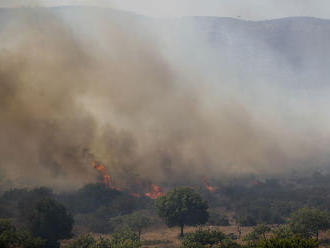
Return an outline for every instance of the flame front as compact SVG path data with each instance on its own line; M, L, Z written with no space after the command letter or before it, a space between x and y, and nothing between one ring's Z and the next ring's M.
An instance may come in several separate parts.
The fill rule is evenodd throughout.
M145 193L145 197L146 196L152 199L157 199L159 197L164 196L164 194L163 190L160 186L153 184L150 185L151 191L152 192Z
M216 191L216 190L213 186L209 185L209 184L206 177L204 177L204 181L203 179L205 187L208 191L212 192L212 193Z
M96 161L93 161L92 163L93 167L101 173L103 177L104 181L104 183L108 188L119 191L123 191L122 189L113 185L112 184L110 175L108 174L106 169L104 165ZM153 184L150 185L151 192L145 193L144 195L152 199L155 199L159 197L164 196L164 192L162 188L160 186ZM138 193L132 192L129 192L130 195L137 198L139 198L142 196Z
M110 175L107 174L105 166L96 162L97 161L93 161L92 166L93 164L93 167L101 173L104 179L104 184L108 187L110 188L110 179L111 179Z

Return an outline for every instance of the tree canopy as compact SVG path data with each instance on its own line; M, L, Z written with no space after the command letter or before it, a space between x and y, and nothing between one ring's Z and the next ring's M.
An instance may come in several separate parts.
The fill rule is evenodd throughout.
M318 239L319 231L323 231L326 230L330 228L330 216L328 212L313 208L303 208L298 210L291 215L290 225L293 232L303 237L308 238L313 237L311 236L316 236L316 239Z
M131 230L138 233L138 237L140 238L141 236L142 230L148 227L152 222L151 218L145 213L142 211L136 211L134 213L115 217L110 219L110 222L112 226L123 228L127 227Z
M166 195L157 199L155 204L158 212L159 216L163 218L169 227L178 226L182 229L180 235L182 236L184 235L183 230L185 225L192 225L205 224L207 221L209 216L207 211L208 207L207 202L202 199L200 195L190 188L184 187L176 188L167 193Z
M58 240L72 237L73 217L68 213L63 205L52 199L44 199L36 203L35 207L27 214L28 223L27 227L35 237L40 237L47 240L46 247L58 247Z
M43 248L45 244L45 240L44 240L40 238L35 238L29 233L25 231L21 231L16 229L16 227L12 224L11 220L5 219L0 219L0 247L10 247L31 248Z

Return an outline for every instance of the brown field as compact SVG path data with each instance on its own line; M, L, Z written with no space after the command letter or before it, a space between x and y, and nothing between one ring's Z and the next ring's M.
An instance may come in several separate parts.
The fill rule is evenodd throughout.
M156 229L147 231L142 235L142 243L144 248L176 248L180 247L181 240L178 236L180 231L178 227L172 228L168 228L165 226L161 226ZM227 226L217 227L211 226L208 228L216 229L221 231L227 234L233 233L238 236L237 226ZM241 227L241 239L236 242L242 243L242 237L243 237L247 234L252 231L253 227ZM330 240L330 232L321 232L320 235L320 240ZM197 227L186 227L184 232L191 232L197 229ZM320 245L320 248L330 247L329 245Z
M179 227L169 228L165 227L167 226L163 226L156 229L147 231L142 235L142 239L143 247L154 248L158 247L159 248L176 248L180 246L181 241L178 236L180 232ZM237 226L232 226L216 227L210 226L209 228L220 230L227 234L233 233L238 236ZM241 236L245 235L252 230L252 227L241 227ZM185 233L194 231L199 227L185 227Z
M178 227L168 228L165 224L146 231L143 233L141 238L142 242L142 248L176 248L180 247L181 241L179 237L180 231ZM237 226L231 225L233 226L220 226L222 227L209 226L208 228L219 230L227 234L233 233L238 236ZM236 242L242 243L242 237L243 237L247 234L252 231L253 227L241 227L241 239ZM321 232L320 235L320 240L330 240L330 232ZM185 233L194 231L199 227L185 227ZM92 234L96 238L100 236L109 237L111 236L109 235ZM66 245L65 244L70 241L62 241L62 245ZM330 247L330 246L322 245L319 247Z

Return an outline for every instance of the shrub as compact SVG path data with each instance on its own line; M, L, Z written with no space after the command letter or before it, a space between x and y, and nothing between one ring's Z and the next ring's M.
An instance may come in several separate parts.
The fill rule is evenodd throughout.
M97 239L93 238L90 234L80 236L75 240L66 246L64 247L67 248L140 248L141 244L136 233L134 233L128 230L125 231L112 234L114 235L109 239L105 239L107 238L100 237Z
M240 247L240 245L234 242L226 235L222 232L217 230L205 229L200 228L196 231L191 233L187 233L184 238L182 242L181 248L199 248L210 247L229 248L233 248Z
M138 233L139 238L140 238L142 231L146 228L151 225L152 221L150 217L143 211L138 211L131 214L127 215L118 216L110 219L111 226L112 226L116 229L114 230L119 230L126 227Z
M59 245L58 240L68 238L70 238L73 225L73 220L72 215L68 214L64 206L56 201L52 199L45 199L36 203L35 207L28 212L26 212L27 216L28 224L29 231L36 237L40 237L47 240L46 247L58 247Z
M283 225L282 225L278 227L273 230L272 231L273 237L276 238L281 239L285 239L292 238L294 235L292 231L289 226Z
M0 220L0 247L10 247L31 248L43 248L45 244L45 240L44 240L40 238L34 238L30 233L23 231L18 231L12 224L10 220L9 220L4 219Z
M250 248L314 248L318 247L318 242L314 240L308 239L304 239L297 237L292 237L294 238L283 239L273 238L266 240L259 240L258 242L249 244L247 247Z
M262 239L266 240L266 234L271 231L271 228L266 225L262 224L255 226L252 232L248 234L244 237L244 240L249 241L254 241L258 240L262 238Z
M210 225L217 226L229 226L230 224L227 216L224 215L214 211L210 211L209 214L208 224Z
M330 216L328 212L319 210L314 208L303 208L298 210L291 215L290 226L292 231L297 234L305 238L310 238L314 235L318 240L319 233L320 231L324 231L330 228Z

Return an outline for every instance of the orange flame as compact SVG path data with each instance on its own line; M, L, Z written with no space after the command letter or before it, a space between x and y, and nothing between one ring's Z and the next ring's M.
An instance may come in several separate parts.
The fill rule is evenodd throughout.
M113 190L122 191L124 191L122 189L111 184L111 178L109 174L107 174L107 171L104 165L96 161L93 161L92 164L95 169L99 171L102 175L104 180L104 184L109 188ZM162 188L160 186L153 184L150 185L151 191L152 192L145 193L145 196L152 198L150 199L155 199L164 195ZM129 196L130 195L134 197L139 198L142 196L138 193L133 192L129 192Z
M203 179L205 187L208 191L212 192L212 193L216 191L216 189L210 185L209 184L206 177L204 177L204 181Z
M109 174L108 175L105 167L105 166L95 161L92 162L93 167L101 173L104 179L104 184L111 189L119 191L123 191L119 188L111 185L111 178Z
M93 161L92 163L93 167L101 173L104 179L104 184L108 187L110 187L110 179L111 179L110 175L107 174L105 166L96 162L97 161Z
M164 194L163 190L160 186L153 184L150 185L151 191L152 192L145 193L145 197L146 196L152 199L157 199L159 197L164 196Z

